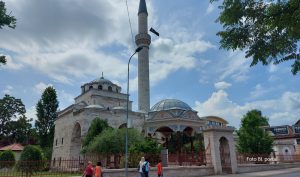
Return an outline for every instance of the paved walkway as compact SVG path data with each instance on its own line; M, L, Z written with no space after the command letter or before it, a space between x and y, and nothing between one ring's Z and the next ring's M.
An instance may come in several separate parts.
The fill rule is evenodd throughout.
M300 167L296 168L290 168L277 170L267 171L256 172L248 173L234 174L227 175L209 176L206 177L210 177L244 177L300 177Z

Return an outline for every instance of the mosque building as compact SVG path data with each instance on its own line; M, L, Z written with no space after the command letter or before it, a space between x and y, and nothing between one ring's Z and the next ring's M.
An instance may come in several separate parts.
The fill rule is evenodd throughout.
M149 71L149 48L151 41L151 37L148 33L148 14L145 0L140 0L138 15L138 33L135 38L137 46L143 48L138 54L138 111L132 111L132 101L129 101L128 116L129 117L128 126L133 127L144 133L146 136L150 136L160 140L159 143L163 144L167 144L170 133L175 132L184 132L190 135L197 133L201 133L206 126L224 127L228 124L226 120L215 116L199 117L196 111L183 101L175 99L165 99L158 102L150 109L150 94ZM75 98L75 102L71 105L58 113L58 117L55 121L55 133L54 138L52 159L70 159L79 157L83 139L87 132L93 120L97 117L107 120L108 124L114 128L122 128L127 126L126 118L127 94L123 93L121 87L105 78L102 76L90 82L86 83L81 86L81 94Z

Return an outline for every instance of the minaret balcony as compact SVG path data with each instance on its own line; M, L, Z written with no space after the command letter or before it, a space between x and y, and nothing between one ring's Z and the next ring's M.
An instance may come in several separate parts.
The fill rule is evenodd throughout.
M151 36L149 34L145 33L139 33L141 34L137 34L135 37L135 41L138 46L141 45L150 45L151 41Z

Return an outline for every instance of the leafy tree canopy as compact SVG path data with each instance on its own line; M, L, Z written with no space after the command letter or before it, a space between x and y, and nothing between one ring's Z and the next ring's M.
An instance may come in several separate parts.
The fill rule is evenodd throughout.
M7 26L11 28L15 28L16 24L16 19L15 17L10 15L11 14L7 14L5 6L5 3L2 1L0 1L0 29L1 29L5 26ZM0 64L3 63L1 64L6 64L6 60L5 56L0 56Z
M125 137L126 129L105 129L101 134L97 136L94 140L87 148L87 152L105 154L113 154L124 153L125 149ZM143 135L135 129L129 129L128 132L128 145L129 147L137 143L141 143L143 140Z
M14 120L16 120L20 117L25 117L25 113L26 113L25 107L21 100L22 99L17 99L13 97L6 94L1 100L0 98L0 136L7 136L11 132L9 128L8 123Z
M0 169L3 168L12 168L14 166L16 161L15 156L13 152L14 151L8 150L1 152L0 155Z
M239 130L237 132L238 137L237 148L240 153L259 154L270 154L273 150L272 151L273 143L273 139L263 128L263 126L269 126L268 122L268 118L262 116L262 115L261 111L257 110L251 110L245 115L244 116L241 121L241 126Z
M110 126L108 124L107 120L103 120L99 118L95 118L92 122L90 127L89 128L87 133L83 141L83 147L85 147L89 145L97 135L101 134L103 130L108 129L106 128L110 128Z
M19 120L9 122L8 124L9 130L9 135L12 141L24 144L28 144L29 139L31 131L32 131L31 128L32 126L30 122L32 121L32 119L28 119L24 116L23 116L18 119Z
M11 14L7 14L5 6L5 3L2 1L0 1L0 29L1 29L5 26L7 26L11 28L15 28L16 24L16 19L15 17L10 15Z
M143 141L135 143L129 148L129 151L135 153L139 152L151 154L159 154L162 149L162 147L157 145L159 144L154 140L150 138L148 138L146 137Z
M20 159L18 163L18 170L22 171L26 173L26 177L31 176L33 173L34 172L41 170L44 166L43 159L44 161L44 156L41 149L37 146L29 145L27 146L26 146L22 152Z
M0 64L3 63L1 64L6 64L6 60L5 56L0 56Z
M247 58L252 57L252 61L251 66L253 66L260 62L264 65L267 65L271 63L278 64L289 60L295 62L290 66L292 67L291 72L296 75L300 68L300 51L299 47L300 35L300 0L283 0L285 1L271 0L267 1L263 0L248 0L244 1L240 0L224 0L222 5L218 7L222 10L217 21L223 26L223 31L218 32L217 35L221 37L220 43L222 48L229 50L231 49L236 50L236 49L245 50ZM217 0L209 0L212 2Z
M57 111L59 103L57 99L57 97L56 90L52 87L50 86L45 89L40 100L38 102L36 106L37 115L36 128L39 134L40 144L42 148L47 147L52 147L53 140L54 136L54 122L57 117Z

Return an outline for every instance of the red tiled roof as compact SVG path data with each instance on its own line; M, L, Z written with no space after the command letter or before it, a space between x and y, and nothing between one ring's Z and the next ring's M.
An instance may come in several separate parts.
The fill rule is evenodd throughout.
M6 146L5 146L1 148L0 147L0 151L8 150L17 151L22 151L24 148L25 147L20 144L16 143Z

